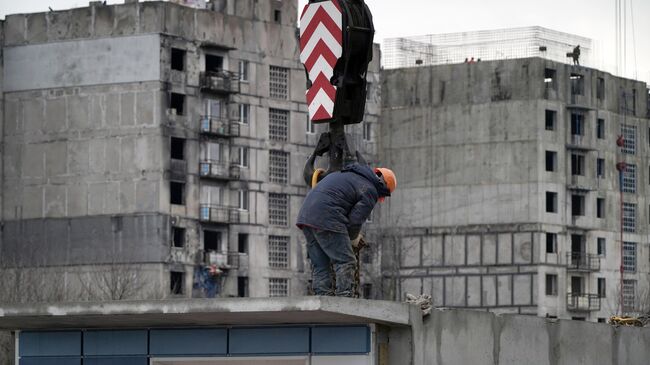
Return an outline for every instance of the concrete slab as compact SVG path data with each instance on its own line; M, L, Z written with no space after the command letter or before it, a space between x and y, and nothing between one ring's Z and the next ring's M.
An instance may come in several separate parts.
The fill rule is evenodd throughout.
M194 326L292 324L305 323L313 324L378 323L390 325L409 325L411 321L410 314L411 306L402 303L331 297L294 297L290 298L243 298L221 299L201 299L88 303L42 304L0 307L0 330L30 329L101 328L171 327Z

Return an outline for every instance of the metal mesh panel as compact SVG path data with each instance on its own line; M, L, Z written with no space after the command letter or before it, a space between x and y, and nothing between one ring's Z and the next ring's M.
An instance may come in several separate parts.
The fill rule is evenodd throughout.
M270 92L270 97L273 98L283 99L287 99L288 95L288 77L289 69L287 68L275 66L270 66L269 82Z
M636 243L632 242L623 242L623 266L624 272L628 272L632 273L636 272L637 256L637 247Z
M273 150L269 150L269 176L270 182L281 184L287 184L288 180L288 175L289 153L281 151Z
M622 186L623 192L632 193L636 193L636 165L628 164L625 168L623 175Z
M290 238L287 236L270 236L268 242L269 266L273 268L288 268L288 261L289 242Z
M625 125L621 125L621 134L624 139L624 144L621 150L623 153L630 154L635 154L636 148L636 126Z
M630 203L623 203L623 230L626 232L635 232L636 226L636 204Z
M269 109L269 136L271 140L282 141L288 141L288 136L289 111L285 110L275 109Z
M269 278L269 297L284 297L288 296L288 279L284 278Z
M287 226L288 222L288 194L283 194L269 193L269 202L268 206L269 210L269 223L273 225Z

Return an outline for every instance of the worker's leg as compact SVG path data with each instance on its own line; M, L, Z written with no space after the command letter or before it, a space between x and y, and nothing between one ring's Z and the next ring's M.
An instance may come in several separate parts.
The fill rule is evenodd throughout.
M336 296L353 296L354 273L356 266L356 259L354 255L349 237L346 233L341 233L316 230L315 235L318 240L320 247L327 255L333 264L336 272Z
M330 296L334 294L332 286L331 274L330 270L331 264L328 256L321 248L316 236L313 228L308 227L304 227L303 230L307 243L307 251L313 267L312 272L312 289L316 295L328 295Z

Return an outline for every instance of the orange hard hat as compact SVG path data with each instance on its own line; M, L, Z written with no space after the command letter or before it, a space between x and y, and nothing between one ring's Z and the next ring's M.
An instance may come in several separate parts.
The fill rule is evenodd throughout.
M383 176L384 180L385 181L388 188L391 193L395 190L397 185L396 178L396 177L393 171L387 168L375 168L374 171L377 175Z

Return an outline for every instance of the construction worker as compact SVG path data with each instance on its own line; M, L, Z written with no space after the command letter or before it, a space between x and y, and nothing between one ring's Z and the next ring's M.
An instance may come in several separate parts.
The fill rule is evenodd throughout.
M361 239L361 227L370 215L377 201L382 201L396 189L396 179L393 172L386 168L375 168L374 171L368 166L355 163L344 167L342 171L330 173L308 193L298 215L297 226L303 230L307 243L307 251L313 267L312 276L312 289L316 295L352 296L356 261L353 249ZM335 293L332 287L332 263L335 271L336 285Z

